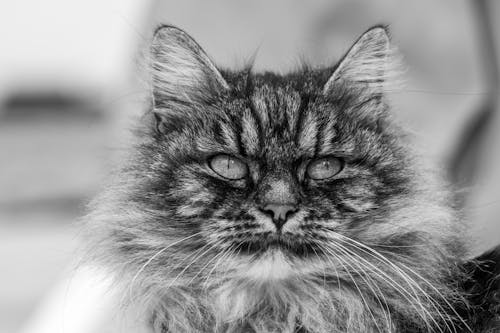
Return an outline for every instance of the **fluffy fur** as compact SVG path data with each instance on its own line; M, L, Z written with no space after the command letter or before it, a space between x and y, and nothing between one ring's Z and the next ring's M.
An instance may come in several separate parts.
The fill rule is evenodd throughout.
M391 74L388 70L394 62L392 49L385 28L375 27L364 34L336 66L320 69L306 69L288 74L219 71L196 43L185 32L173 27L162 27L156 33L152 45L153 106L140 128L130 159L100 197L94 201L89 219L90 249L93 258L109 268L124 291L126 302L141 304L154 332L461 332L469 329L454 308L464 303L457 281L461 280L459 265L464 253L460 226L446 193L409 150L403 133L391 121L384 95ZM299 211L288 220L279 234L269 218L258 209L259 202L284 197L300 202ZM248 165L249 175L245 179L230 181L219 176L209 167L208 159L219 152L236 156ZM334 156L343 160L343 171L328 180L308 179L305 171L309 161L321 156Z

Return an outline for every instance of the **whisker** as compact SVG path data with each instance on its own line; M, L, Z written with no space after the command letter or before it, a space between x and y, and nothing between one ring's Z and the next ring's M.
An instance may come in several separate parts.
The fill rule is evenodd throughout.
M409 278L402 276L403 278L408 284L413 293L413 294L410 293L385 272L354 252L348 251L353 254L377 271L383 274L383 280L386 282L405 298L416 310L424 321L428 327L430 327L426 316L430 317L432 319L436 326L440 327L435 321L428 311L423 307L416 291L413 287L411 282L415 283L412 279L410 283ZM418 305L423 312L423 315L416 307L412 301L408 297L408 296L415 300ZM330 246L336 245L337 246L342 246L339 244L330 244ZM348 248L343 247L346 251ZM401 273L395 272L399 274Z
M202 251L209 246L209 244L205 244L200 248L191 253L176 263L175 266L169 268L169 273L173 272L178 268L187 260L191 258L195 257ZM133 300L131 297L130 301L132 302Z
M369 255L374 256L373 253L377 254L377 258L381 259L387 263L396 270L396 272L406 280L411 281L428 300L443 320L447 327L447 328L451 330L446 319L442 316L442 312L436 307L438 307L443 311L444 311L448 318L448 320L453 322L447 313L442 306L431 298L428 293L423 290L421 286L417 283L405 272L399 267L386 258L386 257L379 253L377 251L366 246L364 246L361 248L358 246L356 244L363 244L352 240L352 241L356 243L352 245ZM364 249L369 249L370 252L367 253ZM456 333L456 329L453 325L453 329ZM445 296L439 295L444 299ZM349 237L344 237L347 238Z
M326 289L326 271L324 267L322 267L323 273L323 288ZM336 272L336 276L338 281L339 289L339 294L340 292L340 279L338 275L338 272ZM316 250L315 251L314 246L312 249L318 259L320 257ZM335 269L336 271L336 268Z
M390 331L390 327L392 327L391 323L390 316L388 316L388 312L386 310L387 306L387 302L384 303L385 307L384 306L381 301L379 297L379 295L383 297L385 300L385 297L380 288L378 288L377 284L373 283L373 279L361 269L360 269L356 271L359 275L365 282L372 293L375 297L383 312L385 318L388 331ZM357 268L362 268L360 265L359 261L357 260L352 256L345 252L345 253L349 259L350 258L354 264L355 264L359 267ZM373 288L373 285L378 289L379 293L377 294ZM367 280L368 278L371 282L371 283Z
M137 279L147 266L160 255L168 249L182 242L192 238L201 234L201 231L176 241L163 248L158 251L145 262L137 272L132 279L130 284L129 291L129 297L131 300L132 296L132 292Z
M436 301L431 297L430 297L428 293L422 289L420 285L416 282L403 271L398 267L394 265L394 264L387 260L385 263L389 263L392 268L397 274L403 278L410 288L415 296L418 303L421 307L428 315L434 323L436 327L437 327L442 331L439 325L434 318L422 305L419 296L418 298L417 290L415 290L414 286L419 290L430 303L431 306L433 307L444 322L448 329L451 331L451 329L448 324L447 320L443 317L442 313L437 307L444 311L438 302L436 307ZM374 257L372 253L367 252L352 244L349 244L352 246L373 257ZM456 329L453 327L454 331ZM380 260L379 258L375 257L376 258Z
M236 247L231 246L226 250L225 250L216 262L212 268L207 275L203 284L203 290L207 290L208 286L208 282L212 273L215 272L218 266L222 261L224 258L224 260L233 254L234 254L235 250Z
M458 313L445 297L433 284L416 272L402 263L400 263L400 265L407 269L410 273L414 274L415 276L423 281L432 289L444 300L447 305L454 313L457 317L467 329L471 332L473 332L472 330L464 320Z
M389 316L390 311L388 307L387 301L384 294L378 286L373 280L363 269L364 267L361 266L359 260L358 260L347 252L344 252L349 259L360 268L357 272L360 276L366 283L377 300L384 314L384 315L389 333L392 327L392 323L390 315ZM380 295L384 300L384 306L381 301L379 297ZM378 290L377 294L373 288L374 287ZM341 248L347 250L345 247L341 246ZM366 279L370 279L371 283L366 280Z
M176 281L181 277L184 272L196 262L213 249L220 245L220 241L213 244L207 243L202 249L207 247L208 246L209 246L207 250L206 250L202 253L198 255L187 265L183 268L181 272L177 274L177 275L169 284L166 288L167 289L168 289L173 286ZM200 252L202 251L198 251L198 253Z
M374 316L368 303L363 295L363 293L359 287L350 271L345 267L344 263L348 265L352 269L353 267L348 263L337 256L327 248L323 246L323 249L337 259L342 266L343 266L345 271L349 276L351 280L354 284L357 290L371 317L373 321L373 322L380 333L380 329ZM333 262L330 261L332 264L334 266ZM331 260L328 258L327 256L328 260Z
M408 281L406 281L410 286L410 290L412 288L413 294L405 290L402 286L383 271L364 258L344 247L339 244L334 244L343 248L362 260L367 264L373 269L379 272L377 275L383 279L387 283L392 287L408 301L417 312L422 319L426 324L429 329L430 325L427 319L427 316L432 318L429 312L425 309L421 303L420 299L411 285ZM413 299L420 307L421 313L413 302ZM439 325L433 320L435 325L439 327ZM384 275L382 277L380 273Z
M363 252L369 251L372 255L377 257L393 267L395 269L403 275L412 280L410 276L399 267L389 260L384 256L377 251L364 244L350 238L346 236L338 234L338 235L354 245L358 245L358 248L361 247L360 250L367 249ZM438 294L443 300L446 304L455 314L458 318L465 326L471 333L472 331L465 321L461 317L454 308L444 296L434 285L417 273L410 268L405 265L401 263L405 268L419 278ZM438 306L448 317L449 321L453 322L449 315L440 304L433 301L430 299L434 307ZM422 288L417 282L415 285L426 297L430 297ZM451 330L446 319L442 318L449 329ZM438 314L442 317L442 313L436 308ZM452 330L456 332L455 325Z
M188 285L190 285L202 272L205 268L218 258L220 259L226 252L226 250L223 250L223 251L216 254L212 259L208 260L206 264L195 274L187 284ZM219 244L220 246L220 241Z

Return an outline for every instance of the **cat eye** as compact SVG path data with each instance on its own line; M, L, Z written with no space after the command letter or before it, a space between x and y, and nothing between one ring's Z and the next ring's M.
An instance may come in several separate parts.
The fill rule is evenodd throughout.
M224 178L232 180L238 180L244 178L248 172L248 168L246 164L242 161L235 157L225 154L220 154L211 158L209 161L210 168L219 175Z
M341 159L335 157L329 156L331 157L325 157L317 159L311 161L307 167L306 171L308 177L314 180L318 180L327 179L334 176L340 172L343 167L343 163Z

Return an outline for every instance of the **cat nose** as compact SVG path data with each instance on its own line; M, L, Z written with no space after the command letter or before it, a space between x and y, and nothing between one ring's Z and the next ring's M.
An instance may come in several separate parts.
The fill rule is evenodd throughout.
M290 216L294 214L298 209L296 205L287 204L271 203L272 204L267 204L260 208L260 210L271 217L273 222L278 230L280 230Z

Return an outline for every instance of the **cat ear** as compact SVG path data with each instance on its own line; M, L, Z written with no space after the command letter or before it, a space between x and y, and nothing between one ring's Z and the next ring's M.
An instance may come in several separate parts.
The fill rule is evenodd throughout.
M151 46L153 98L155 107L167 106L170 102L191 103L197 103L209 101L222 92L230 88L216 67L199 45L187 33L180 29L172 26L162 26L155 32Z
M337 85L347 85L354 88L367 88L371 93L378 94L382 94L388 85L392 85L392 80L397 72L395 69L399 66L399 58L395 55L397 54L391 46L390 39L386 27L377 26L368 30L358 39L341 60L338 64L334 72L325 85L323 91L326 96L334 90Z

